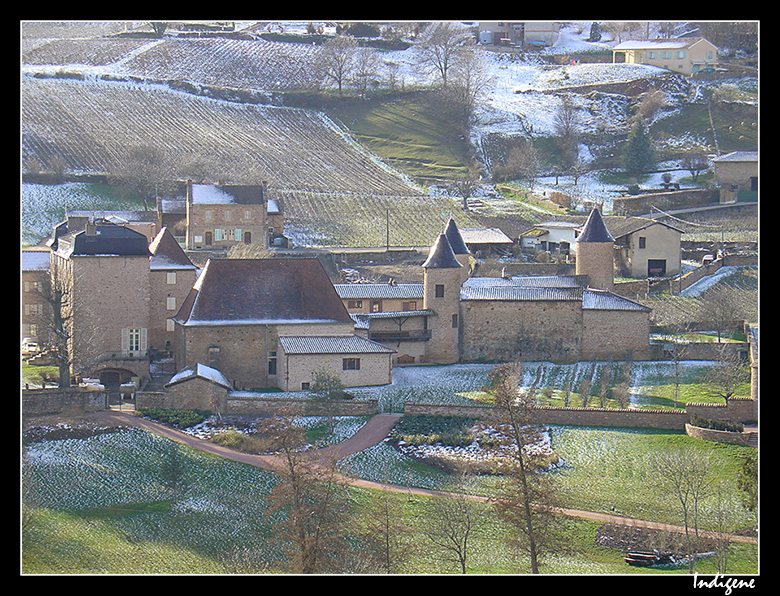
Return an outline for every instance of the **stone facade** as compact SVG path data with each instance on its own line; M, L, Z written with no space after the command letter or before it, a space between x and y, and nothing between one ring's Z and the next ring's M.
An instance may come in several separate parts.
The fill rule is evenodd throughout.
M186 248L191 250L204 249L225 249L238 244L257 244L264 247L271 246L275 238L283 234L283 215L278 203L269 199L267 185L231 185L220 183L216 185L194 184L188 180L186 190Z
M580 358L582 343L583 312L573 300L528 301L470 300L462 302L463 326L461 340L461 357L464 361L473 362L479 361L548 360L560 362L574 362Z

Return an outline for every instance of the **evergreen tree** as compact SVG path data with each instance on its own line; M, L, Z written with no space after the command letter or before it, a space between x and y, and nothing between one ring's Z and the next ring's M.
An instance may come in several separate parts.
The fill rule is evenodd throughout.
M654 158L651 140L642 119L637 117L628 136L624 167L627 173L638 176L646 172L652 167Z

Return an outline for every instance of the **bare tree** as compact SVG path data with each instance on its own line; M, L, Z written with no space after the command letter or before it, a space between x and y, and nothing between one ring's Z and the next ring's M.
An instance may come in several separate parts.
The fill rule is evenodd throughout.
M343 87L348 83L353 72L356 52L358 48L358 43L352 36L338 35L323 44L319 60L319 67L324 78L335 84L338 89L339 96L343 95Z
M726 404L737 392L740 386L750 380L750 371L748 363L742 360L739 355L728 349L725 345L721 350L718 364L711 368L704 377L708 387L707 392L710 396L723 399Z
M700 508L709 493L711 482L709 453L691 449L671 448L657 453L651 456L651 467L655 472L655 481L664 495L671 499L676 500L681 509L685 534L686 554L688 558L689 572L693 573L693 567L700 543L699 526L699 518Z
M507 476L510 480L506 489L495 497L494 503L500 515L517 527L524 537L524 544L529 556L532 574L538 574L541 550L543 541L537 519L538 514L546 515L550 512L535 499L541 496L541 492L534 489L535 479L524 448L529 442L529 429L533 422L532 399L518 390L522 371L521 364L499 364L490 372L485 390L493 396L496 410L496 422L506 428L506 437L515 444L511 452L514 458L514 464Z
M279 470L280 480L270 495L268 515L277 522L278 532L275 537L289 547L291 568L293 572L305 574L320 573L341 570L347 544L345 540L349 526L350 508L343 482L335 473L332 462L316 461L302 450L304 430L294 424L294 418L302 413L298 410L288 410L258 424L258 430L276 439L276 446L283 463Z
M450 72L465 52L470 51L475 44L475 40L469 29L453 22L434 22L427 25L415 42L414 47L419 60L420 67L436 73L444 87L448 86Z
M385 573L401 573L404 565L415 553L416 543L405 540L412 530L407 521L405 513L397 495L389 491L382 491L372 500L372 506L365 516L365 521L360 533L361 543L364 555L370 558L374 567Z
M314 376L309 391L313 404L323 409L327 420L329 432L333 432L334 428L334 411L338 403L342 401L344 397L344 386L339 376L324 366L322 366L314 372Z
M356 49L354 56L354 65L352 79L355 86L360 94L361 98L365 99L370 83L377 78L380 67L380 61L378 55L372 48L366 47L361 47Z
M172 193L175 189L174 177L170 162L163 151L153 146L131 148L121 161L113 166L108 177L109 183L117 188L126 196L141 199L146 210L155 205L157 196Z
M451 182L451 189L461 197L464 211L470 211L469 207L468 200L480 186L481 178L476 172L471 169L469 169L465 175L457 178Z
M467 564L474 532L480 513L479 505L466 494L457 493L450 496L442 497L434 497L430 500L427 512L427 522L423 530L424 534L437 549L437 553L446 561L457 566L464 575L467 570ZM465 474L460 481L460 487L465 488L467 483Z

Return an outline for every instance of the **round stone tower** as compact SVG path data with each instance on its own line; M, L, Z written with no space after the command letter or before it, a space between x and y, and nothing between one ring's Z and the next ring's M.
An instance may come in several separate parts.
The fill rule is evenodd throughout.
M460 294L462 265L458 260L445 234L441 233L431 248L428 258L423 264L424 308L435 313L427 319L431 337L427 343L425 357L427 362L446 364L456 363L459 359L460 303Z
M614 282L614 239L609 232L598 209L594 208L591 212L580 234L576 239L576 275L588 275L589 287L608 291L612 291Z

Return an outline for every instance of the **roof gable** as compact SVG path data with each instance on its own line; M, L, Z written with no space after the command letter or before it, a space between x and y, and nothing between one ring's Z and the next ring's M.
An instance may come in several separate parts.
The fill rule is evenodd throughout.
M276 324L315 322L340 322L352 324L352 320L320 262L315 258L272 258L268 259L213 259L208 261L175 319L185 325Z
M150 262L152 268L157 269L169 269L196 268L170 232L167 227L163 227L149 245L149 250L152 255Z

